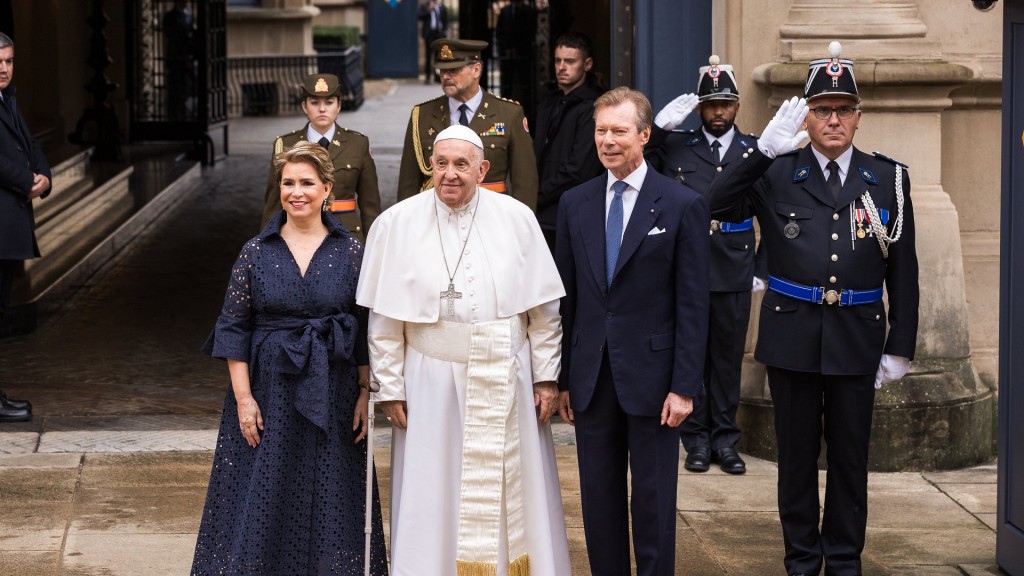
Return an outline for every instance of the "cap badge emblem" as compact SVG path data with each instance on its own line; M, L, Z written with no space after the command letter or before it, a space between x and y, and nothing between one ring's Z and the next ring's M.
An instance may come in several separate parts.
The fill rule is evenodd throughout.
M843 74L843 67L837 58L833 58L825 67L826 74L832 78L832 85L834 88L838 87L838 80Z
M325 93L329 91L327 82L323 77L317 78L314 88L314 93Z
M712 78L714 87L718 89L718 79L720 75L721 71L718 66L711 66L707 73L710 78Z
M452 51L448 45L442 45L440 52L440 59L448 61L455 59Z

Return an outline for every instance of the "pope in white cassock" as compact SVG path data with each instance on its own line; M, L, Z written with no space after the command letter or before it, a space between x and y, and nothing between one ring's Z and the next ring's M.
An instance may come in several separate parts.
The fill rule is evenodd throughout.
M565 292L533 212L519 201L478 187L488 168L480 137L466 126L454 125L437 134L431 159L434 187L395 205L378 217L367 239L356 302L369 309L370 368L382 387L375 399L392 424L391 567L393 576L507 575L566 576L571 573L560 492L549 420L557 409L561 338L559 300Z

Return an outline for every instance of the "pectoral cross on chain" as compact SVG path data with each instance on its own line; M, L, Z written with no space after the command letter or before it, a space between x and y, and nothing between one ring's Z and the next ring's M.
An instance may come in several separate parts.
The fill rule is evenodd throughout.
M446 315L454 315L454 299L462 299L462 293L454 290L454 284L450 282L447 290L440 292L441 299L447 299L447 308Z

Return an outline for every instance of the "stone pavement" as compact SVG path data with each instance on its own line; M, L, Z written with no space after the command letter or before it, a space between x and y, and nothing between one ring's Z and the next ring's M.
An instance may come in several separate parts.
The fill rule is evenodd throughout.
M302 125L301 118L240 118L231 124L231 157L202 171L200 186L185 191L147 231L83 284L78 292L32 334L0 342L0 387L13 397L33 400L36 418L28 424L0 424L0 575L57 576L183 575L188 571L206 489L219 414L228 385L225 365L198 352L219 310L228 273L242 243L257 231L272 138ZM930 473L872 474L865 574L952 575L998 574L994 565L996 464L966 470ZM775 502L776 465L748 457L749 471L744 477L727 476L716 469L702 475L681 473L678 486L678 575L782 575L782 543ZM411 83L378 82L361 110L341 115L340 123L369 135L387 204L393 201L401 145L410 106L435 96L439 88ZM583 540L572 428L556 424L556 447L575 575L589 573ZM378 474L384 488L389 478L389 429L380 428L375 439Z

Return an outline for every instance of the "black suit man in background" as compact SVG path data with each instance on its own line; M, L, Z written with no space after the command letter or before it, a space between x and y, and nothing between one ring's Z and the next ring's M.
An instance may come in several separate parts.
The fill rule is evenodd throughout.
M424 83L429 84L435 78L434 61L434 51L430 46L435 40L446 37L448 30L448 15L446 6L437 0L429 0L425 3L420 5L419 12L419 19L422 23L421 36L424 40L425 56Z
M554 54L557 88L543 97L537 108L534 149L537 160L539 183L537 205L537 217L550 249L554 254L555 232L559 200L564 192L601 174L605 170L598 157L594 137L593 101L603 93L590 71L593 65L591 40L582 33L568 32L557 39Z
M774 408L778 451L778 501L785 546L785 567L789 575L818 575L824 562L826 576L860 576L867 517L868 450L875 389L906 374L915 351L918 325L919 285L910 181L904 165L879 154L869 155L852 146L862 113L851 61L840 58L839 42L829 45L831 57L810 62L805 99L785 101L758 141L758 150L732 164L712 185L710 200L713 217L733 222L756 214L768 256L769 286L762 303L755 359L765 364ZM823 433L827 447L827 473L824 508L819 530L818 459ZM812 144L798 150L792 149L809 135ZM888 317L882 298L883 288L888 298Z
M8 312L14 275L24 260L39 257L40 253L36 240L32 200L47 196L51 188L51 173L47 161L32 137L17 107L15 88L11 84L14 71L14 43L6 34L0 33L0 321ZM10 399L0 390L0 422L29 421L32 416L31 403Z
M755 238L753 217L739 222L710 221L711 283L709 338L704 371L705 401L696 403L693 414L680 426L682 442L687 454L683 467L692 472L706 472L713 461L729 474L743 474L746 470L744 462L735 449L741 433L735 418L740 397L741 373L751 302L751 289L763 289L765 272L755 275ZM647 159L661 173L697 190L707 197L712 183L733 160L748 157L757 144L755 137L742 134L734 124L740 105L740 97L731 65L721 65L717 55L711 55L708 66L700 67L697 94L684 94L671 102L658 113L647 150ZM676 130L696 107L702 123L699 130Z

